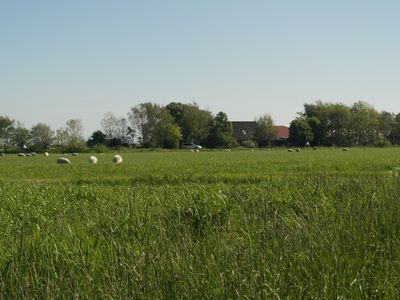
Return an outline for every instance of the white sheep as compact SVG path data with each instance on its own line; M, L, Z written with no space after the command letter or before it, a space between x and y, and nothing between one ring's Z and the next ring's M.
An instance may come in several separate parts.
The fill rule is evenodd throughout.
M300 148L298 148L297 147L296 152L300 152Z
M27 156L23 153L20 153L19 152L18 157L24 157Z
M290 148L286 151L290 152L294 152L294 150Z
M119 164L123 162L121 161L123 161L121 156L119 155L114 155L112 159L112 162L116 164Z
M0 153L0 156L5 156L5 154L4 153Z
M44 152L44 156L47 157L49 156L49 153L48 152Z
M96 164L98 160L97 157L93 156L90 156L88 160L90 164Z
M36 154L37 153L33 152L29 154L32 156L36 156Z
M348 151L350 149L346 148L341 149L344 151Z
M60 164L71 164L70 160L66 158L62 157L60 158L58 158L57 163Z
M196 152L199 153L201 151L198 149L196 149Z
M72 156L75 157L79 156L79 154L77 153L72 153Z

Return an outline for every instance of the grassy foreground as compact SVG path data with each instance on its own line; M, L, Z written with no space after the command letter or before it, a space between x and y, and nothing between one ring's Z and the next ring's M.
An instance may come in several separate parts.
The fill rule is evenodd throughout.
M166 298L204 298L209 299L232 298L397 298L400 292L400 149L352 149L348 152L323 149L289 153L283 150L190 153L186 152L154 152L125 154L123 165L111 165L111 154L98 155L98 165L88 165L86 155L71 159L73 165L56 165L57 155L20 158L15 156L0 157L0 293L3 298L136 298L143 299Z

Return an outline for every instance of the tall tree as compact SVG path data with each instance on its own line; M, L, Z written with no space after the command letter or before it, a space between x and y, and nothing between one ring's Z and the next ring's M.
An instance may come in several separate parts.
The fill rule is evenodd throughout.
M67 134L67 144L72 146L81 145L84 143L83 132L84 134L84 129L82 121L79 119L70 119L66 121L66 126L65 130Z
M206 142L209 133L209 129L213 122L213 117L211 112L207 110L201 109L196 103L186 104L179 103L175 102L172 102L165 107L173 117L177 125L181 128L182 132L182 139L186 142L193 142L197 144L202 144Z
M13 120L6 116L0 116L0 141L2 145L4 150L6 151L11 147L12 141L12 137L14 129L14 120Z
M21 148L28 143L29 139L29 130L24 127L22 123L18 122L17 122L16 126L13 132L12 138L13 142L17 147Z
M254 137L259 146L271 146L272 142L272 141L276 139L276 130L274 126L274 122L272 118L269 114L265 114L256 119L256 123Z
M38 123L32 127L30 131L30 141L33 147L36 151L47 150L48 150L53 140L53 132L49 126L43 123Z
M351 111L349 107L340 103L336 103L338 104L333 104L327 105L328 126L327 128L329 133L328 134L330 144L340 145L341 146L347 146L350 142L349 131L351 120Z
M101 121L102 130L106 135L108 142L108 146L117 146L122 145L126 146L130 145L134 143L134 138L135 132L129 125L127 119L123 118L116 117L112 112L106 113Z
M389 138L391 143L396 145L400 145L400 113L395 116L393 121L391 130Z
M157 139L157 143L159 147L166 148L178 148L180 142L182 138L182 134L181 129L176 123L174 119L170 114L166 108L161 107L159 113L159 117L155 132Z
M160 144L157 143L158 136L157 135L157 126L160 120L160 116L161 106L154 103L147 102L145 103L141 103L131 108L131 110L128 114L128 119L130 123L132 128L137 132L140 143L145 147L156 147Z
M227 115L223 112L219 112L214 118L209 130L209 134L207 140L207 147L211 148L226 147L232 147L235 143L233 135L232 123L228 119Z
M352 127L352 142L357 145L363 145L374 144L378 141L379 125L379 113L369 104L365 102L360 101L355 103L354 103L351 109L352 113L351 123Z
M312 129L307 120L301 117L298 117L290 123L289 132L289 142L294 145L299 146L305 146L308 142L312 141L314 136L313 135Z

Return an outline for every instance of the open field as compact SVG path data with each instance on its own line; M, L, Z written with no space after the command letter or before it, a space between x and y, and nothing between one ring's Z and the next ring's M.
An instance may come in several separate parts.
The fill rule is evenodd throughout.
M322 149L289 153L283 150L264 151L162 152L153 151L123 154L124 162L120 165L111 164L112 154L97 155L99 163L91 166L87 161L88 154L69 158L73 165L58 165L54 162L59 155L28 157L9 155L0 158L0 294L5 298L51 298L55 297L78 298L218 298L397 298L400 292L400 148L383 149L351 149L347 151Z

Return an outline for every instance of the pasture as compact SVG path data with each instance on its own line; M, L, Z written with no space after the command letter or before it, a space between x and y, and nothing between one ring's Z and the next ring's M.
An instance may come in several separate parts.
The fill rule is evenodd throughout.
M122 165L114 165L111 161L113 154L82 154L77 157L68 156L72 165L56 165L58 155L27 157L8 155L0 158L0 293L3 298L124 298L145 299L168 298L174 299L269 298L397 298L400 291L400 148L372 149L333 150L321 149L289 153L285 150L217 151L194 153L186 151L156 151L124 153ZM89 155L96 155L99 163L91 165L87 162Z

